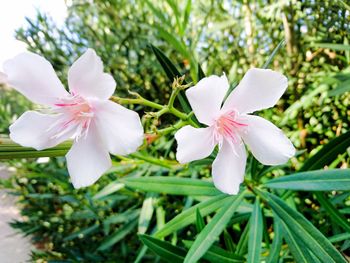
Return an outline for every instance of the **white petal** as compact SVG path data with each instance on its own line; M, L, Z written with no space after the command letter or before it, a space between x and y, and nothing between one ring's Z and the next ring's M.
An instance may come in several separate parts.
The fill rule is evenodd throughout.
M286 137L282 131L270 122L260 117L251 115L247 115L246 118L248 126L246 132L242 133L241 135L244 141L249 147L251 151L257 160L263 164L268 165L277 165L285 163L295 154L295 149L293 145L290 140Z
M72 147L66 156L68 169L71 179L72 183L75 188L79 188L84 187L91 185L97 181L111 166L111 160L107 149L100 137L94 125L91 125L89 129L88 135L85 137L81 137L78 141L74 143Z
M231 144L225 140L224 141L215 160L214 161L212 167L212 172L213 180L215 187L224 193L234 195L238 193L240 184L243 182L244 178L247 157L245 148L242 142L235 144Z
M247 71L247 72L237 87L232 92L227 99L223 107L224 110L237 109L241 113L251 113L263 109L273 107L284 93L288 85L288 80L283 74L267 69L260 69L254 68Z
M177 141L177 149L176 156L177 160L181 163L187 163L196 160L202 159L210 155L214 149L215 145L213 138L213 131L212 127L202 128L195 128L189 125L182 128L176 132L175 137Z
M27 111L9 127L10 133L10 138L15 142L21 145L27 147L31 147L40 150L52 147L68 139L71 134L66 134L57 138L54 136L56 131L49 128L61 118L59 115L51 115L43 114L33 111Z
M65 89L55 73L53 68L49 62L44 58L36 54L28 52L29 53L22 53L4 63L3 67L6 75L7 75L7 83L32 101L39 104L52 105L57 101L57 98L62 98L68 95L68 93Z
M143 142L143 127L141 123L139 115L137 113L111 101L94 101L93 104L94 110L96 114L94 120L98 128L103 140L104 140L109 151L114 154L123 155L129 154L136 151Z
M78 94L83 97L95 97L106 100L112 95L115 89L116 85L115 81L111 75L103 72L103 64L100 57L97 55L93 49L88 49L79 59L75 61L69 70L68 75L68 80L70 91L74 94Z
M195 86L186 90L186 95L198 121L204 124L209 125L213 124L214 120L218 115L220 111L221 106L224 97L229 88L229 84L227 79L225 75L219 77L214 75L201 79Z
M7 83L7 75L5 73L1 72L0 73L0 84L4 84Z

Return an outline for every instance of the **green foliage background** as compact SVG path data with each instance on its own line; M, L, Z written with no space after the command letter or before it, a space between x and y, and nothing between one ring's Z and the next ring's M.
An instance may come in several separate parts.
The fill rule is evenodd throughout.
M65 81L66 72L75 59L89 47L94 48L102 58L107 71L113 75L118 84L116 95L123 97L129 96L128 91L138 92L146 98L164 104L171 94L171 81L164 72L150 46L154 45L165 53L188 80L197 83L199 74L198 63L206 75L226 73L231 83L237 83L250 67L263 67L269 60L273 51L284 38L285 42L267 66L286 75L289 80L289 88L275 108L263 111L262 115L282 128L300 151L287 165L270 169L257 163L251 157L247 170L247 177L254 188L272 178L299 171L327 168L345 168L349 167L348 134L342 139L347 143L333 151L333 155L311 168L309 158L334 138L349 131L350 106L350 48L349 43L350 21L350 8L345 1L280 0L238 1L200 1L178 0L155 1L121 0L96 1L73 0L68 9L69 15L63 27L57 27L47 15L39 13L35 19L27 19L26 25L17 31L17 38L27 43L30 50L47 58L54 66L61 80ZM19 197L25 221L14 222L13 226L32 236L37 248L33 253L33 259L93 262L107 261L122 262L156 262L161 258L183 261L182 253L192 245L198 232L208 230L211 221L215 220L214 212L229 201L219 200L217 209L193 212L191 223L164 236L167 243L149 237L177 215L199 202L208 201L212 197L196 194L180 193L170 194L161 190L161 186L146 190L120 178L142 178L158 176L210 179L210 161L180 169L175 162L175 144L172 136L160 139L137 155L125 158L115 157L113 169L93 186L82 190L74 190L69 182L63 158L52 158L48 164L39 164L31 160L10 162L17 168L16 176L1 183L6 187L12 188ZM305 243L291 242L297 237L288 234L290 227L279 212L290 207L296 209L330 240L343 255L350 255L349 191L310 192L279 190L271 191L286 201L280 206L274 198L264 193L256 200L250 191L243 200L228 224L211 249L217 251L203 257L210 262L241 262L248 258L251 263L265 260L269 262L320 262L313 250L301 251ZM32 107L24 98L12 91L7 90L0 95L1 133L8 133L7 126L25 110ZM252 250L254 230L262 235L257 250ZM161 127L173 122L172 117L164 117L157 125ZM155 247L158 252L162 246L171 254L157 255L150 251ZM150 109L138 106L133 108L141 113ZM143 119L149 133L153 125ZM182 247L183 251L176 250L171 244ZM253 218L262 224L253 225ZM137 233L147 234L140 239ZM301 241L308 243L313 244L311 239Z

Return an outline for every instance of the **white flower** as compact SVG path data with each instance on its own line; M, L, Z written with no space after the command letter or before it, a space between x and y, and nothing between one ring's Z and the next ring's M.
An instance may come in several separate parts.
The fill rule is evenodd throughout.
M48 114L41 113L34 111L26 111L10 128L10 138L21 146L32 147L38 150L49 148L69 139L74 139L73 146L66 155L68 170L75 188L83 187L93 184L105 172L111 167L111 159L109 153L123 155L136 151L143 141L143 129L138 114L108 100L114 92L116 84L112 76L103 72L103 65L101 60L92 49L88 49L69 69L68 76L69 92L67 92L56 75L50 63L41 56L31 53L23 53L4 63L4 70L7 75L9 84L32 101L49 107Z
M204 158L211 154L215 146L219 145L219 152L212 166L212 173L215 186L221 191L228 194L238 194L239 186L244 178L247 157L244 143L246 143L257 160L266 165L276 165L286 163L295 153L295 148L282 131L270 122L262 118L248 113L273 107L287 88L287 77L271 70L254 68L248 71L240 83L229 96L222 107L221 106L225 95L229 88L229 84L226 76L212 76L202 79L193 87L185 92L193 111L199 122L209 127L203 128L195 128L191 126L186 126L180 129L175 135L178 145L176 157L181 164Z

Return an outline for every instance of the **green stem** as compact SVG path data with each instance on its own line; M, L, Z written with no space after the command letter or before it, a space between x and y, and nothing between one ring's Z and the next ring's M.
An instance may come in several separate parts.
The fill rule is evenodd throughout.
M169 109L172 109L173 108L174 102L176 97L180 91L180 89L178 88L174 88L172 91L171 95L169 99L168 104Z
M189 124L189 123L190 122L181 120L179 121L175 124L166 128L162 129L157 131L157 135L162 136L166 135L176 130L180 129L180 128Z
M60 144L52 148L39 151L35 149L28 147L23 147L15 143L9 138L0 138L0 159L5 159L26 158L49 157L63 156L67 153L73 143L69 141Z
M153 164L170 169L174 168L172 167L174 166L162 160L152 157L143 155L139 153L133 153L128 155L131 157L136 158L147 162Z
M119 104L135 104L147 106L156 109L161 110L165 107L163 105L150 101L140 96L138 98L134 99L126 98L122 98L114 96L113 95L110 99L110 100Z

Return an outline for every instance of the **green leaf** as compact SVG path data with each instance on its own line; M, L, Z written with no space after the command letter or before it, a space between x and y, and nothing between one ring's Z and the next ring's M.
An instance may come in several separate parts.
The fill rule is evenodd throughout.
M267 263L271 263L278 262L279 256L282 246L282 236L283 238L282 231L282 224L280 219L276 216L274 216L273 230L274 234L273 240L269 253L268 257L266 261Z
M140 213L140 209L135 209L131 208L122 213L117 213L110 216L103 220L103 226L105 234L108 234L110 231L111 225L114 224L126 223L130 221L136 220Z
M86 237L87 235L91 234L97 230L101 226L97 225L93 225L89 227L88 227L73 233L67 236L63 239L64 242L72 240L76 238L81 238L81 239Z
M238 207L244 196L244 192L236 196L231 196L227 199L222 207L218 212L206 226L199 234L194 242L185 258L184 263L188 263L195 262L201 258L215 241L216 239L221 233L224 229L234 213Z
M156 199L156 194L152 193L148 193L150 194L147 194L142 206L139 219L138 226L138 233L142 234L146 233L147 230L153 215L154 209L154 205L153 205Z
M273 59L278 52L283 46L284 48L285 42L285 40L284 39L279 42L279 43L275 48L270 55L267 60L262 67L264 69L268 68Z
M152 251L163 259L169 262L177 262L182 263L186 254L186 250L182 248L173 245L168 242L143 234L138 236L140 237L140 238L143 243Z
M346 152L347 148L350 147L350 131L339 136L332 140L321 148L317 153L307 160L304 164L299 170L301 173L301 171L305 171L319 169L323 168L326 165L330 163L337 158L339 154Z
M180 229L185 227L195 222L196 220L196 212L198 208L201 212L202 216L205 216L217 210L222 207L222 206L230 197L224 194L216 196L200 203L192 207L187 209L175 217L167 223L166 223L164 227L157 231L154 235L156 237L162 238L175 232Z
M116 192L123 188L124 188L124 184L122 184L118 182L112 182L109 184L101 190L96 194L94 195L93 199L95 200L103 198L106 196Z
M99 251L107 250L108 249L120 241L135 228L138 222L137 220L134 220L124 225L119 229L118 229L112 234L105 239L97 249Z
M262 212L260 207L260 203L258 198L256 198L256 199L249 223L249 233L248 250L248 254L247 261L253 263L255 262L258 263L260 262L261 246L262 243L263 229Z
M240 237L239 241L237 245L236 252L237 255L242 255L246 254L248 242L249 236L249 223L247 223Z
M344 153L350 145L350 131L339 136L332 140L321 148L318 152L306 161L299 171L305 171L318 169L322 168L327 165L331 164L333 161L337 159L339 155ZM323 203L323 206L331 217L333 218L334 222L345 229L348 229L349 223L337 210L330 202L327 202L322 194L315 192L316 197L321 204Z
M191 11L192 4L192 0L187 0L186 3L184 11L183 25L183 29L185 30L188 24L189 19Z
M326 48L335 50L340 51L350 51L350 45L341 44L331 43L316 43L311 46L322 48Z
M273 179L265 183L265 186L270 187L268 188L286 189L304 191L337 191L350 190L350 169L335 169L331 170L319 170L303 172L292 174L294 175L285 176Z
M201 214L199 209L197 209L196 212L196 226L197 232L201 232L204 228L205 227L205 223L203 218Z
M322 206L326 210L328 214L334 221L336 223L340 226L345 230L350 233L350 225L346 217L337 210L332 204L324 195L323 193L316 193L317 200L319 201Z
M128 187L139 190L148 192L163 193L178 195L185 195L194 196L198 195L207 196L211 196L221 194L221 192L214 187L213 183L198 179L185 178L158 176L154 176L152 177L126 178L119 180L124 183Z
M312 252L321 260L325 262L346 262L342 255L338 252L326 237L314 226L300 213L296 211L291 208L280 198L272 194L266 192L262 192L256 189L259 195L267 201L269 205L273 210L282 220L290 230L296 238L300 239L308 248Z
M188 51L187 48L181 40L180 40L174 35L166 31L162 26L156 25L155 27L157 28L159 35L159 36L165 40L175 49L184 57L188 59L191 59L191 55Z
M343 82L339 83L337 87L329 92L328 95L331 96L337 96L350 91L350 79L347 80Z
M165 25L169 26L169 27L171 26L171 22L165 17L163 12L157 8L151 3L153 2L149 0L145 0L145 2L151 10L156 17L158 17L159 20Z
M24 147L18 144L14 143L11 139L7 138L0 138L0 159L9 159L28 158L51 157L65 156L72 144L72 142L68 141L60 144L56 146L49 149L39 151L33 148L28 147Z
M198 62L198 67L197 72L198 70L198 77L197 75L198 81L205 77L206 77L204 72L201 67L199 63Z
M217 246L212 245L206 252L202 257L210 262L217 263L232 263L245 262L244 258L242 257L229 252ZM183 240L183 242L187 248L192 246L194 242L193 241Z
M350 239L350 233L340 233L342 234L338 234L331 237L329 237L329 241L333 243L335 243L340 242L345 240Z
M306 247L303 243L301 243L299 239L293 235L292 230L288 228L288 226L282 221L281 220L281 224L283 227L283 235L294 258L294 259L297 263L314 262L313 258L311 257L310 253Z
M171 61L162 51L155 47L155 46L151 45L151 48L157 59L160 64L165 72L168 78L171 82L177 77L181 77L180 73ZM188 101L184 95L184 94L183 90L178 94L178 98L183 109L186 113L187 113L191 112L191 108ZM185 82L182 84L186 84Z
M229 251L233 253L235 250L235 245L233 241L231 236L227 230L225 229L223 233L224 240L225 246ZM230 226L230 224L232 220L231 220L229 224Z

